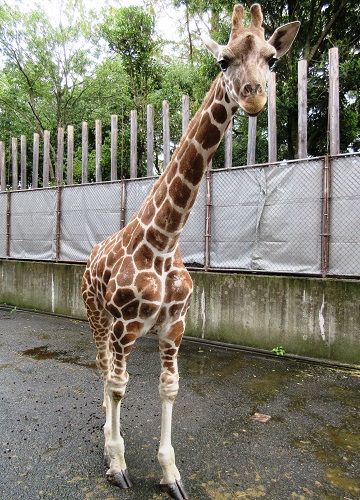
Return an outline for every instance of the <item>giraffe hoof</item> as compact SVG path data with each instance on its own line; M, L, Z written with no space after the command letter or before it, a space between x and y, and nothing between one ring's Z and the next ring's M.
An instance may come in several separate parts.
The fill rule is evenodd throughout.
M119 472L113 473L107 473L106 476L108 481L113 485L119 487L123 489L131 488L132 484L129 477L127 469Z
M187 500L188 496L184 487L181 480L177 480L175 483L169 484L160 484L161 489L166 493L172 498L176 500Z

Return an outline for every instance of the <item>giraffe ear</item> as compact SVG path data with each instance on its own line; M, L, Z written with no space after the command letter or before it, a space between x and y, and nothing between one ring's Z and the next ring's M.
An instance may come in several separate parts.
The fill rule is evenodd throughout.
M222 59L223 46L219 44L210 38L208 37L202 37L203 42L209 51L215 58L218 61Z
M276 54L277 58L278 58L285 54L290 48L299 30L301 22L295 21L277 28L271 37L268 41L269 44L273 46L276 50Z

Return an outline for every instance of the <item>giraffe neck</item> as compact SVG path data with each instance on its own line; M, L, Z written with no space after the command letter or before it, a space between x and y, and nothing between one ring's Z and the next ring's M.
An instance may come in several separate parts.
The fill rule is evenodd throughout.
M163 173L155 184L149 196L145 201L137 215L138 219L145 230L145 238L158 252L169 253L175 249L182 230L187 220L199 189L200 184L207 167L218 147L223 135L238 107L237 103L230 98L226 92L224 79L221 73L214 82L197 113L191 121L169 163Z

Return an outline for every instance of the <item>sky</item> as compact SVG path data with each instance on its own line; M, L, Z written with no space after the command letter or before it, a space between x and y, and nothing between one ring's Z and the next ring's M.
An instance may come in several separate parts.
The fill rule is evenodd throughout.
M156 32L161 36L169 40L178 40L177 26L180 21L179 14L179 10L172 8L169 9L161 8L161 2L158 2L155 7L157 12L156 21ZM50 18L57 22L59 19L62 5L66 4L66 0L39 0L34 2L33 0L5 0L10 5L16 5L27 10L30 10L34 8L34 4L39 4L44 10ZM83 3L84 7L89 10L101 11L101 9L107 6L122 7L126 7L131 5L144 6L145 4L144 0L85 0Z

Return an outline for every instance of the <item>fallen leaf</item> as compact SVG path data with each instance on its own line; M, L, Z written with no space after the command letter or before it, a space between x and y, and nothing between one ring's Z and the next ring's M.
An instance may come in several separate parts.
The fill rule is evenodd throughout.
M255 414L251 416L251 419L257 421L264 423L268 422L271 418L271 416L269 415L258 413L253 413Z

